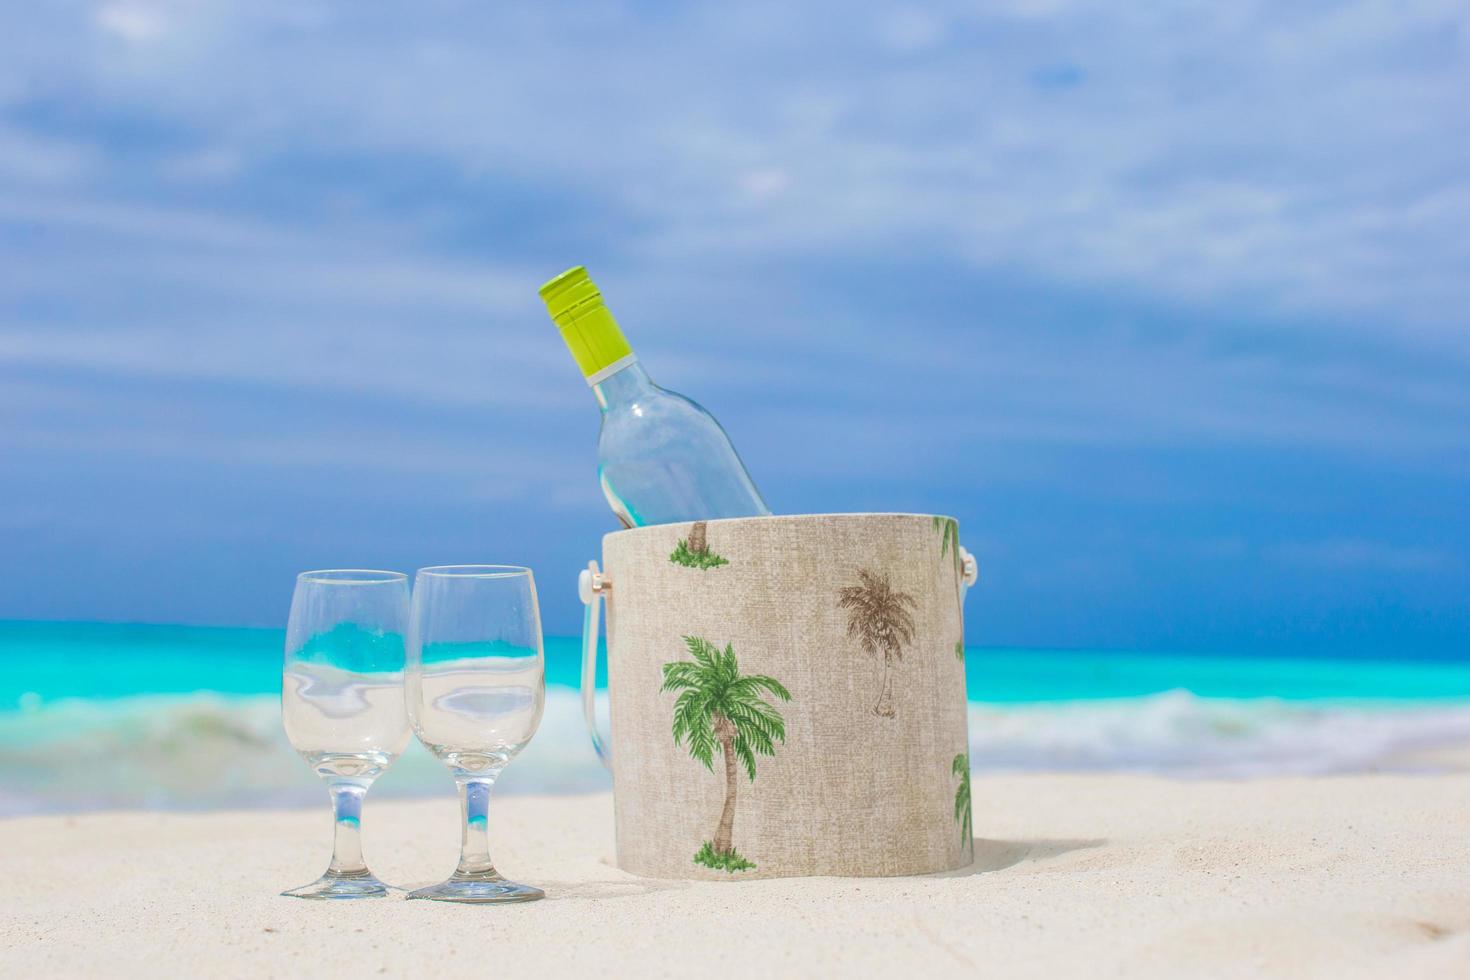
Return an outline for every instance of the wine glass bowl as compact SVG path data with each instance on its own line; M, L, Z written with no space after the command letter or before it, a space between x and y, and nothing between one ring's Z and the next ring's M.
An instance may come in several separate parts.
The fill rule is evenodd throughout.
M462 644L434 644L423 648L421 668L411 673L406 686L414 731L429 750L455 771L478 772L504 767L528 742L538 727L543 705L543 670L539 657L527 651L518 656L490 645Z

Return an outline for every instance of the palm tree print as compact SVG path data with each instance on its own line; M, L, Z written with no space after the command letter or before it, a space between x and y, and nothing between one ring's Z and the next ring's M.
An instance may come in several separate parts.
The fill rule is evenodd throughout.
M703 521L697 521L692 524L687 541L688 550L695 554L703 554L708 551L707 536L707 523Z
M861 584L842 588L839 593L839 606L847 611L847 635L858 642L864 653L882 660L882 675L878 698L872 710L879 717L894 717L891 673L895 662L901 661L904 648L913 640L915 624L911 611L917 604L913 596L893 588L887 576L881 577L869 570L858 570Z
M952 518L934 516L932 520L934 529L941 535L941 558L952 553L957 574L963 575L963 568L958 537L958 522Z
M970 771L967 754L960 754L955 757L952 763L952 774L961 778L955 796L954 817L960 829L962 850L968 847L973 856L971 793Z
M785 702L792 698L787 689L774 678L762 675L741 675L731 644L722 650L707 640L692 636L682 637L692 660L664 664L661 692L680 692L674 706L672 732L676 745L687 746L692 757L713 771L716 745L722 752L726 785L724 802L715 836L694 857L696 863L733 872L756 867L733 850L733 829L736 807L738 769L742 766L752 783L756 775L756 755L774 756L776 742L784 742L784 721L779 711L761 696L767 695Z
M964 563L958 537L958 523L953 519L934 515L932 519L934 529L941 535L941 559L951 554L955 573L955 588L957 601L960 605L961 631L963 629L963 602L962 583L964 579ZM954 653L957 660L963 661L964 655L963 638L955 642Z
M668 558L671 562L693 568L705 570L729 564L728 560L710 550L707 541L707 523L703 521L693 522L688 539L679 539L674 550Z
M964 577L964 565L958 535L958 525L956 520L935 515L932 519L933 527L941 535L941 559L951 555L955 573L955 584L957 599L961 596L960 587Z

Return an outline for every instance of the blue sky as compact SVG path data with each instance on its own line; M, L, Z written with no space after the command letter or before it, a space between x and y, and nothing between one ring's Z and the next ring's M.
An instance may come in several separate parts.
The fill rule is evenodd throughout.
M214 0L8 3L0 22L0 616L279 625L295 570L339 564L399 568L453 561L527 562L538 572L549 631L577 630L573 579L612 522L594 481L595 410L534 289L567 265L588 264L655 378L704 401L726 424L775 510L913 510L955 513L984 576L967 609L971 644L1456 656L1470 652L1470 18L1462 2L1120 5L1031 0L981 5L698 4L380 5Z

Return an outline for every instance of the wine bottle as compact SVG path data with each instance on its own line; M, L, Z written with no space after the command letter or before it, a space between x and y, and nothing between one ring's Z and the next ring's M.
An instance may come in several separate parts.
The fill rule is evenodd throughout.
M583 266L562 273L542 286L539 292L595 397L602 415L598 446L598 473L603 492L616 516L628 527L656 524L770 514L726 432L708 412L689 398L656 385L638 360Z

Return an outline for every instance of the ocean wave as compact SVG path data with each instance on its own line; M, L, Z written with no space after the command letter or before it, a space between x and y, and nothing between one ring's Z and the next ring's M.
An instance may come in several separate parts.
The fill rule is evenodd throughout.
M279 696L141 695L114 699L66 699L0 712L0 814L117 809L208 809L315 805L326 801L325 789L284 738ZM546 715L535 739L505 771L496 792L578 792L610 787L610 781L587 741L575 692L555 687L548 690ZM450 773L416 741L373 787L376 798L454 794Z
M1240 778L1270 775L1416 769L1408 752L1470 743L1470 703L1328 702L1209 698L1177 691L1120 700L970 705L970 759L976 771L1143 771L1179 776ZM64 699L0 712L0 814L126 808L205 809L313 805L325 801L323 788L284 739L277 696L142 695L106 700ZM611 782L589 747L575 691L556 686L548 690L547 709L537 738L507 770L497 792L575 792L606 788ZM453 793L449 773L416 742L375 786L374 796L395 797Z
M1339 701L1203 698L1182 690L1126 699L993 705L971 703L969 722L972 766L979 771L1140 771L1182 776L1234 778L1374 771L1421 771L1425 763L1408 758L1410 753L1470 743L1470 702Z

